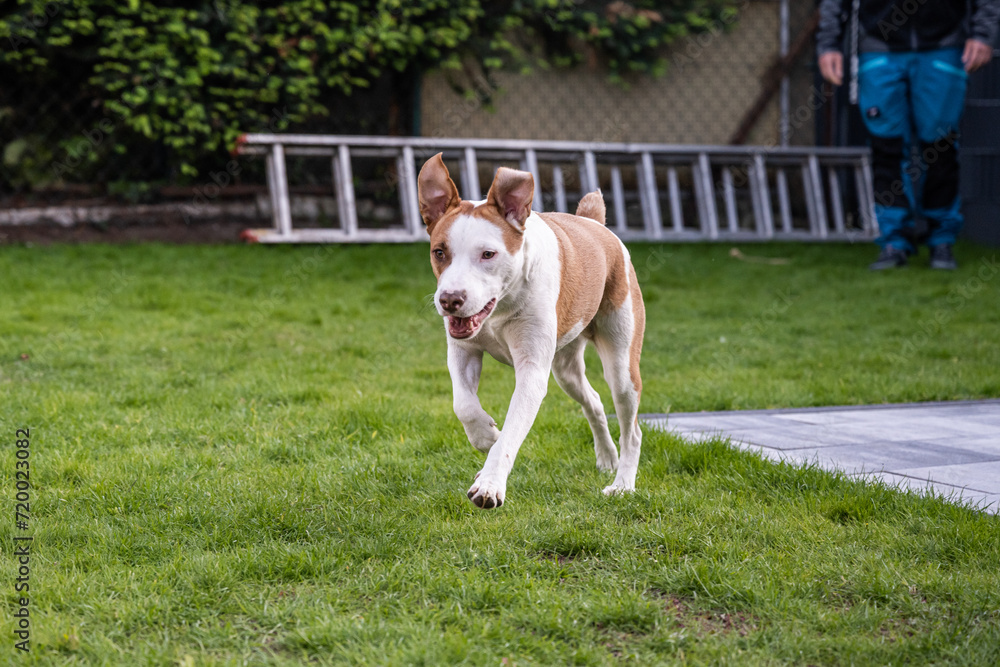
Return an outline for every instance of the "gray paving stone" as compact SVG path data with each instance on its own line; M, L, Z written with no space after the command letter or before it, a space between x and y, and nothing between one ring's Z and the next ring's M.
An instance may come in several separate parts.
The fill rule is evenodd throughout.
M1000 461L980 462L957 462L947 465L931 465L894 468L893 472L919 478L926 478L960 487L967 488L990 494L1000 494Z
M947 407L953 407L959 409L968 414L1000 415L1000 400L992 400L990 401L972 402L963 404L957 403L948 405Z
M962 417L968 421L994 427L996 430L1000 430L1000 411L994 412L978 412Z
M828 446L814 438L808 438L803 434L790 429L784 430L774 430L753 430L729 431L725 433L735 441L744 442L781 450L791 450L807 448L814 448Z
M934 442L944 445L980 452L990 457L990 460L1000 460L1000 434L983 437L965 437L942 439Z
M857 442L872 440L905 442L916 439L925 440L937 440L946 438L988 436L994 432L982 424L966 424L950 423L936 418L917 420L912 423L872 422L861 424L846 424L824 427L817 427L817 432L822 434L823 438L829 438L836 442L845 439L853 439Z
M832 423L830 424L805 424L789 425L787 433L806 440L826 445L864 444L876 440L890 440L899 436L890 429L874 426L870 423Z
M744 429L760 427L767 427L774 423L773 417L768 415L728 413L721 415L716 413L703 416L699 415L673 415L668 418L668 425L673 426L705 430L712 429Z
M773 415L774 419L799 423L821 425L848 423L858 420L864 411L828 411L826 412L806 412L800 413L778 414Z
M904 470L930 468L958 463L974 463L980 466L985 459L983 454L927 443L885 442L868 443L864 445L851 445L805 448L782 450L790 460L817 465L825 469L838 470L849 474L880 471L897 472ZM984 491L991 492L993 490L980 488Z
M644 416L647 425L669 430L688 440L700 442L727 436L734 447L757 453L767 459L796 465L809 464L881 481L900 488L946 496L952 500L1000 515L1000 400L945 403L711 413L692 413Z

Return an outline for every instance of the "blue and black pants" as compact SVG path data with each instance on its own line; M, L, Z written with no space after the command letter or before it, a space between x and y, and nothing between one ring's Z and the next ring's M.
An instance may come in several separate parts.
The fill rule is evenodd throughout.
M914 215L922 215L931 225L928 245L953 244L963 224L959 193L958 130L964 106L967 78L958 47L931 51L862 53L858 70L860 110L871 136L875 208L880 235L876 242L882 247L894 246L909 253L915 252ZM919 156L915 164L910 159L915 145Z

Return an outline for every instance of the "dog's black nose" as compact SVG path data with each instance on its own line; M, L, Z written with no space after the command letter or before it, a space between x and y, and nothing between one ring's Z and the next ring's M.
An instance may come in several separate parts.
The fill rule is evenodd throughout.
M450 291L442 292L439 298L439 301L443 309L447 312L453 313L459 309L465 303L466 297L466 293L465 289L460 291Z

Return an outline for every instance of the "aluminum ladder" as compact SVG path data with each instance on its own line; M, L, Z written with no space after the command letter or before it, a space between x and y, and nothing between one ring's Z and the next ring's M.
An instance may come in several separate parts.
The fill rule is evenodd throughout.
M874 238L878 232L875 220L870 151L866 148L726 146L405 137L274 134L245 134L237 146L241 155L265 155L273 228L247 231L245 238L264 243L426 242L427 236L418 210L416 176L424 161L441 151L464 199L481 200L485 195L481 178L491 177L498 165L517 166L533 174L535 182L534 210L574 211L577 200L585 193L601 188L609 209L608 225L625 241L699 241L768 240L849 241ZM286 157L331 159L338 228L293 227ZM354 173L357 160L386 160L395 171L399 213L397 223L379 228L359 225ZM844 196L853 188L853 198Z

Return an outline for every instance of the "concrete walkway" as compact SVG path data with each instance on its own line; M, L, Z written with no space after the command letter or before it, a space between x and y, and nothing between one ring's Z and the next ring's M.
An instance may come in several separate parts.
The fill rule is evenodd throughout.
M890 485L944 495L950 500L970 505L993 514L1000 514L1000 400L723 412L679 413L640 416L651 426L673 432L688 440L700 441L721 435L730 438L733 445L741 449L756 452L768 459L796 464L813 463L822 468L868 479L879 479Z

